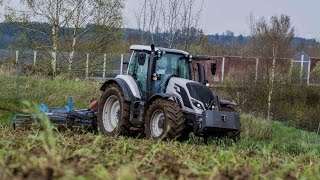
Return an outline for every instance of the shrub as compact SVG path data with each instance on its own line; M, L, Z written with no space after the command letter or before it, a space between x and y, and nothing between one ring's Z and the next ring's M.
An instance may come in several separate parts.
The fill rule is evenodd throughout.
M320 107L320 87L310 87L300 86L288 84L275 84L274 92L272 99L272 118L275 120L281 121L289 125L295 126L295 127L311 131L315 131L320 121L320 115L319 117ZM267 109L268 85L263 83L259 84L261 83L243 87L235 87L229 84L224 88L216 89L221 92L222 92L223 96L235 100L238 104L242 112L250 113L262 117L266 117Z

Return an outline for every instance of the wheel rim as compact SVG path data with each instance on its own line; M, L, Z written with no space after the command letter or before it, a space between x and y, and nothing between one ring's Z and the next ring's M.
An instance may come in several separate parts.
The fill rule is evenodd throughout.
M102 120L103 118L103 124L104 128L106 131L111 132L115 130L118 124L120 117L120 104L118 99L116 96L112 95L106 101L104 105L103 111L103 115Z
M165 116L162 110L157 110L152 114L151 119L150 126L151 134L153 137L157 137L161 136L162 132L163 134L165 120Z

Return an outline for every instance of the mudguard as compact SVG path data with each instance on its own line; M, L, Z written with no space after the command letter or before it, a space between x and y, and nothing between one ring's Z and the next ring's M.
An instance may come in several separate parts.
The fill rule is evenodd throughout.
M233 101L227 100L226 100L219 100L219 104L223 106L231 105L236 106L238 105Z
M130 102L135 101L136 98L135 97L131 91L128 85L123 79L117 78L112 78L114 79L110 79L105 82L100 89L101 91L105 91L108 85L112 84L113 83L118 84L122 90L122 91L124 95L125 100Z

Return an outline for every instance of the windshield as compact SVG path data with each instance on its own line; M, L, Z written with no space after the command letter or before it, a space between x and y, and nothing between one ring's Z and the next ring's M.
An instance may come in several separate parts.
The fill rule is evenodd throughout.
M162 80L165 77L163 76L171 75L182 78L186 79L190 79L190 71L189 62L185 56L181 54L177 54L168 53L164 54L156 61L156 74L161 77Z

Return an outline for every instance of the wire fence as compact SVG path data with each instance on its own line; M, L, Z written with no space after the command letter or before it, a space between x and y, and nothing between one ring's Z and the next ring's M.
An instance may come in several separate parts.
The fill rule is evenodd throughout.
M57 54L56 70L58 74L70 74L74 77L83 79L94 78L111 78L120 73L120 68L121 62L129 62L131 54L127 53L122 54L118 53L86 53L78 52L74 53L71 65L70 62L70 52L61 52ZM236 82L259 82L268 80L270 76L270 71L272 64L272 60L254 57L217 56L213 56L212 59L214 59L217 65L217 71L213 77L207 69L207 76L209 81L217 83L231 79ZM319 58L312 58L304 52L300 52L292 58L284 58L277 60L276 79L279 82L293 82L305 85L316 85L320 84L320 80L319 76L316 72L316 67L320 60ZM19 50L0 50L0 62L14 61L20 65L27 67L22 68L23 74L35 74L39 73L45 74L52 71L52 53L45 51ZM127 70L125 65L122 74Z
M87 78L110 78L115 76L120 73L120 66L121 62L129 62L131 54L126 53L122 54L118 53L84 53L78 52L74 53L71 64L70 62L70 53L66 52L61 52L57 54L56 70L58 74L72 74L73 77L82 79ZM52 55L50 52L40 51L35 51L27 50L23 51L15 50L17 51L9 50L0 50L0 63L12 62L14 61L20 65L25 72L20 73L28 73L27 71L31 71L29 73L47 73L52 71ZM29 67L24 69L23 67ZM123 71L127 71L124 68Z

